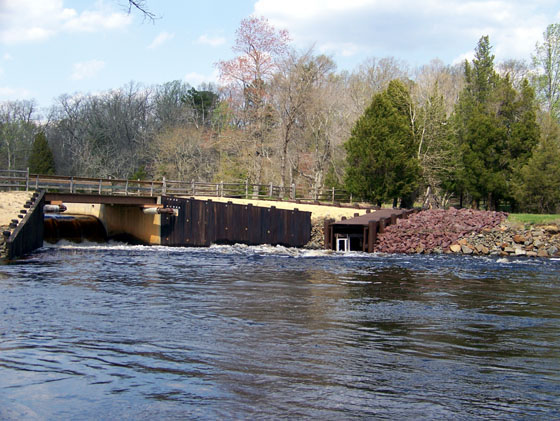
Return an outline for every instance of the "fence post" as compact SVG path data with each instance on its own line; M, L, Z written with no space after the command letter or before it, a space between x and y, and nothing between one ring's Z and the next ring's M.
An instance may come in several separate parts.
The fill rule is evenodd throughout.
M150 196L153 196L154 183L153 178L151 182L150 192Z
M99 181L98 190L98 194L101 195L102 193L102 180L100 177Z
M216 189L215 187L216 193L216 197L220 197L219 190L220 192L219 187L219 183L216 183Z
M368 224L368 247L367 249L368 253L373 253L377 237L378 226L378 222L376 221L369 221Z
M125 196L128 196L128 185L129 183L127 178L125 185Z
M29 189L29 167L27 167L26 172L26 191L30 190Z
M70 192L71 194L74 193L74 178L72 175L70 182Z
M224 195L224 184L223 179L220 183L220 195L218 196L223 197Z
M39 175L36 175L35 185L35 189L38 190L39 188Z
M245 184L245 198L248 199L249 195L249 181L250 180L246 179Z
M273 184L274 183L270 182L269 187L269 196L272 200L273 194Z
M291 188L291 193L290 195L292 200L295 200L296 196L296 188L295 183L292 183Z
M196 186L194 178L193 180L192 178L191 185L192 196L195 196L196 194Z
M165 175L162 180L162 195L165 195L166 193L166 180Z

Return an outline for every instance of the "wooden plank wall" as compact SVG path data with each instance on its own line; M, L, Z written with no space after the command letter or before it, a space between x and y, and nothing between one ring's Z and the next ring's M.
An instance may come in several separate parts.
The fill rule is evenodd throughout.
M301 247L309 242L311 233L311 213L297 210L286 210L273 207L268 208L237 204L198 200L191 198L179 198L163 196L161 202L164 207L178 209L178 216L166 215L161 215L161 245L178 246L208 246L212 244L233 244L238 243L250 245L268 244L273 245L282 245L292 247Z

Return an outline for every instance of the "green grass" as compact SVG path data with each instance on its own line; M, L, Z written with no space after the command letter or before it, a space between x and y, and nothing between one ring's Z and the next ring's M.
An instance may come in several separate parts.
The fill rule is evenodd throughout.
M540 224L546 224L553 223L560 224L560 214L509 214L508 221L525 224L531 224L535 225Z

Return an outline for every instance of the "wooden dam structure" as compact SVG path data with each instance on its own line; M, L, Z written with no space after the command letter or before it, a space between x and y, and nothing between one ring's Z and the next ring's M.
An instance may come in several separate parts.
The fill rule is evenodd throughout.
M397 219L401 218L405 219L416 210L402 209L379 209L372 212L368 212L363 215L357 215L353 218L349 219L344 218L340 221L326 220L324 224L324 239L325 249L340 251L361 251L371 253L375 251L375 243L377 239L377 235L384 232L386 227L397 222Z
M5 231L7 258L12 259L30 252L42 245L44 239L55 239L72 237L72 230L85 232L82 225L89 221L96 221L97 229L103 231L99 237L131 240L140 244L175 246L209 246L213 244L233 244L238 243L250 245L266 244L299 247L305 246L311 239L311 212L301 211L297 208L281 209L274 206L263 207L229 201L185 197L179 191L175 194L166 193L171 189L164 181L157 192L153 183L133 186L127 181L121 183L117 180L91 179L55 176L31 176L27 173L25 177L0 177L0 188L27 190L36 187L40 188L20 212L19 220L14 219L10 227L14 231ZM354 251L373 252L378 234L383 232L386 226L396 223L397 218L407 218L412 211L397 209L367 209L366 214L347 219L343 217L341 221L326 220L324 226L325 249L340 251ZM59 205L68 210L62 215L45 214L44 209L51 209ZM218 197L224 195L223 183L214 190ZM242 197L250 197L247 182ZM271 186L265 195L272 195L274 190ZM310 204L326 204L313 199ZM296 198L292 203L306 203Z
M9 235L7 242L7 259L17 258L42 246L43 239L80 238L73 231L85 232L90 230L85 224L95 223L104 233L95 233L95 238L107 238L126 239L138 244L175 246L209 246L213 244L239 244L255 245L264 244L302 247L309 242L311 230L311 213L296 209L290 210L237 204L167 196L126 198L118 196L108 196L36 192L20 221L14 222L14 230ZM44 208L50 205L59 206L63 203L70 215L45 215Z
M282 245L292 247L301 247L309 242L311 230L311 212L300 212L297 208L293 210L278 209L274 207L261 207L250 205L241 205L230 202L222 203L209 200L203 201L192 198L162 197L161 202L165 208L178 210L177 216L168 213L161 216L161 244L173 246L208 246L212 244L233 244L238 243L250 245L268 244L273 245Z

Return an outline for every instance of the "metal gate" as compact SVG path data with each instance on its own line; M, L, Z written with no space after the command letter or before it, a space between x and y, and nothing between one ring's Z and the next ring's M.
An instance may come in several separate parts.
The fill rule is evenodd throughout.
M269 208L238 204L196 200L191 198L179 198L163 196L161 202L164 207L178 209L178 215L161 215L161 245L178 246L208 246L212 244L233 244L238 243L250 245L268 244L273 245L282 245L292 247L301 247L309 242L311 233L311 213L297 210L278 209L274 207Z

